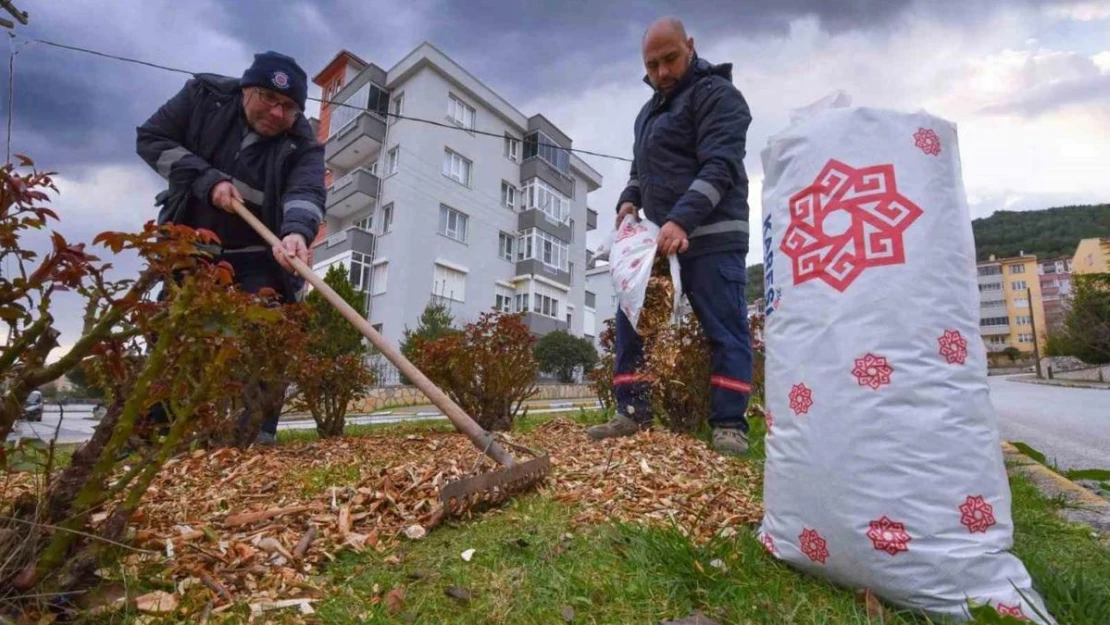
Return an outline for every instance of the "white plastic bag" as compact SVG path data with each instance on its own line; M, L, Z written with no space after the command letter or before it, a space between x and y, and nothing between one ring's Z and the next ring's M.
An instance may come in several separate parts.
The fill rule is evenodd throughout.
M606 241L600 249L608 252L610 275L620 308L629 320L633 328L637 329L657 248L660 228L649 220L640 220L633 216L626 216L617 229L611 235L611 241ZM671 323L675 323L680 315L682 298L682 288L678 261L676 255L669 255L671 279L675 289Z
M1039 623L1052 623L1023 565L1012 553L1011 499L986 374L985 348L980 335L975 249L962 180L955 125L924 113L908 114L848 106L839 96L800 111L790 128L770 139L762 155L765 175L763 191L765 257L768 438L761 540L774 555L796 567L847 586L869 589L894 604L967 621L969 600Z

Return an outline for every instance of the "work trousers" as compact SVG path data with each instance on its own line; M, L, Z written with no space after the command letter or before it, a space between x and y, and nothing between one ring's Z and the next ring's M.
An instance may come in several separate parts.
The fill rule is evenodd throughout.
M752 353L745 295L746 277L745 254L738 251L727 251L680 260L682 288L709 342L711 351L712 373L709 381L711 396L710 426L717 428L737 428L747 432L748 425L745 417L749 400L752 371ZM619 307L616 316L616 344L614 390L619 412L643 424L653 419L649 394L649 383L643 372L643 341Z

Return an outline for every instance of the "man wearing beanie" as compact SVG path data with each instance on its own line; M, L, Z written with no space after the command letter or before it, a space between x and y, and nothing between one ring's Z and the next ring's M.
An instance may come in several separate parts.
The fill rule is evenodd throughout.
M271 51L255 55L253 64L238 78L199 73L137 129L137 152L144 161L167 181L169 188L158 195L159 223L169 222L212 231L219 237L220 245L210 250L216 261L225 260L233 266L236 283L250 294L270 286L287 302L299 300L304 280L292 272L286 253L308 262L308 249L324 217L326 195L324 150L303 113L307 96L307 74L291 57ZM240 201L282 240L282 249L272 248L232 209L232 198ZM274 443L279 412L267 415L258 443ZM151 418L165 424L165 408L158 405Z

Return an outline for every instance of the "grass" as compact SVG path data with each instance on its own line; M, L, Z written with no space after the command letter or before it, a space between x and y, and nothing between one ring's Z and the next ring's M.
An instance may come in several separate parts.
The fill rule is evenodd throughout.
M271 623L560 623L569 615L574 623L650 623L685 618L696 610L722 623L870 624L919 625L931 622L925 617L889 608L870 611L857 593L799 573L767 555L750 528L700 547L689 542L675 528L612 524L577 530L572 526L573 509L535 493L521 497L472 521L447 524L420 541L407 541L390 553L342 554L318 579L329 596L314 605L318 613L307 620L291 610L266 614ZM1014 552L1021 558L1057 621L1071 625L1104 625L1110 622L1110 553L1083 527L1071 525L1056 515L1063 502L1046 499L1027 478L1015 474L1010 480L1016 529ZM302 488L315 489L357 478L357 467L335 466L298 473ZM406 434L453 429L448 421L348 427L348 436L366 432ZM763 421L754 420L752 462L761 466ZM605 414L581 411L567 414L583 425L604 421ZM315 433L281 432L281 442L312 440ZM527 431L551 417L544 415L523 419L518 428ZM227 614L233 622L247 622L247 608L238 605ZM468 601L448 596L449 589L466 589ZM469 563L460 555L471 548L475 550ZM403 592L403 601L388 599Z

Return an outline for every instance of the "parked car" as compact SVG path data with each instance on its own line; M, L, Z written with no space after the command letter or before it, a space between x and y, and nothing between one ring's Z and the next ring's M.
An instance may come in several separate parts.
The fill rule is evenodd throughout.
M44 405L42 393L36 389L31 392L26 401L23 411L23 420L31 422L41 422L43 413Z

